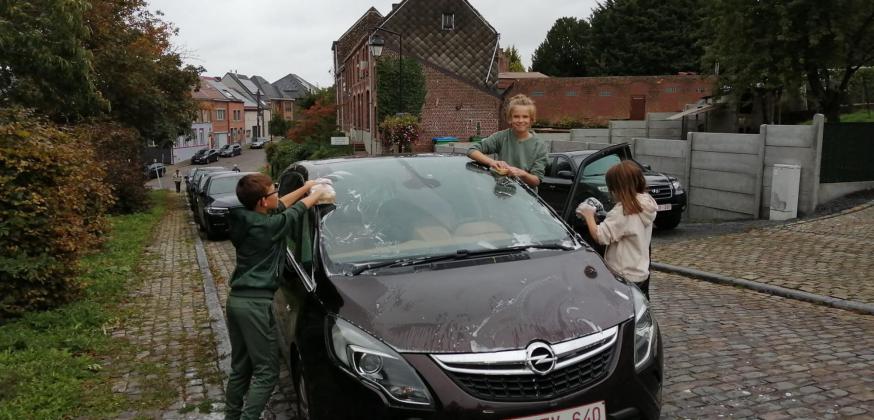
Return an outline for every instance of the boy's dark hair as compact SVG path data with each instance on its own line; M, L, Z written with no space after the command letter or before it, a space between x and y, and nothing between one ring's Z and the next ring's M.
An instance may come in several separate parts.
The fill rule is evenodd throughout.
M240 202L249 210L254 210L259 200L265 196L268 192L270 187L273 183L271 178L264 174L259 173L255 174L250 174L243 177L239 180L236 189L236 195Z

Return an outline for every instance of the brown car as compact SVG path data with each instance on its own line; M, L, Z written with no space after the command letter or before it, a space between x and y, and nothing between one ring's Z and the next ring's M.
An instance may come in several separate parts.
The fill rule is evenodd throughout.
M282 353L292 369L303 419L559 419L659 418L663 364L659 329L644 296L635 286L609 272L602 259L531 190L511 179L496 175L465 157L427 155L300 162L282 174L280 192L294 190L306 180L324 176L333 180L338 204L317 206L305 215L302 227L292 234L281 286L274 300Z

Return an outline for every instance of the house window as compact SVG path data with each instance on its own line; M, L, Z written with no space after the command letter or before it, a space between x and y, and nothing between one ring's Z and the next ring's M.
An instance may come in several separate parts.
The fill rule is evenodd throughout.
M445 30L451 30L455 29L454 13L443 13L442 18L442 29Z
M696 90L697 93L703 93L707 90L706 89L702 87L698 87Z
M606 97L612 96L612 92L608 91L600 91L599 96Z
M575 91L566 91L565 95L569 97L572 97L577 96L577 92Z
M544 96L544 92L542 91L533 91L530 96L535 97L539 97Z
M217 110L216 111L216 120L219 121L224 121L225 119L225 110L219 109Z
M665 90L666 93L677 93L679 90L679 88L677 87L667 87Z
M198 144L203 145L205 142L204 131L202 127L201 129L200 127L199 132Z

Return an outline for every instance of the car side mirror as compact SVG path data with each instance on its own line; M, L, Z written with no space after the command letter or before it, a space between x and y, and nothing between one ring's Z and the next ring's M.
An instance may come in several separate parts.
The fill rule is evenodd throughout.
M560 170L562 171L558 171L557 176L558 178L569 179L573 179L574 175L572 171L566 170Z

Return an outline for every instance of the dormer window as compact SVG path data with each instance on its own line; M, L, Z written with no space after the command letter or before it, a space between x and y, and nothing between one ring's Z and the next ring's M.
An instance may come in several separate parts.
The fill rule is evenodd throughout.
M445 30L454 30L455 26L454 13L443 13L442 18L442 29Z

